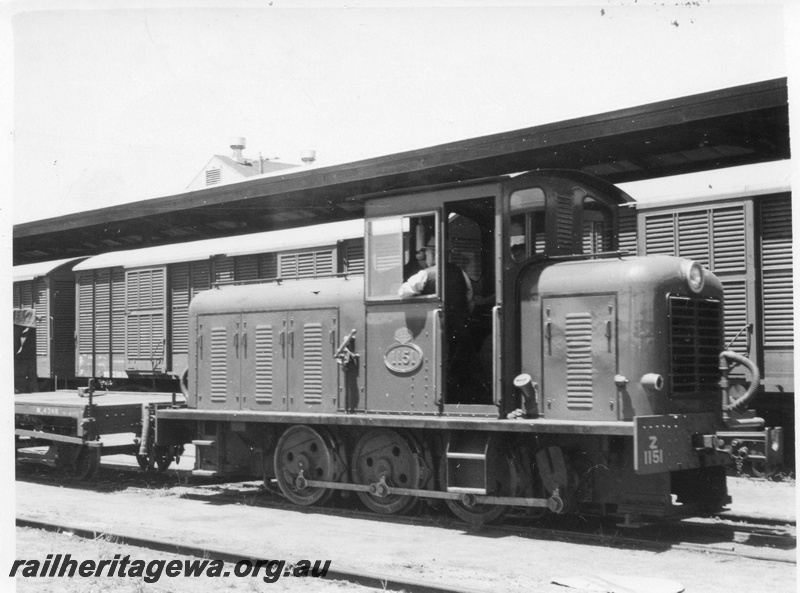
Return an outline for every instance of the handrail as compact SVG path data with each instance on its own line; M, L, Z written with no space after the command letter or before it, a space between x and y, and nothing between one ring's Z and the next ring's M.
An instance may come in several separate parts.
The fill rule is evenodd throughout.
M344 277L346 280L348 276L358 276L364 274L358 274L351 272L336 272L327 274L316 274L308 276L289 276L259 279L241 280L226 280L216 281L211 283L211 288L218 288L224 286L259 284L279 283L289 280L299 280L314 279Z
M492 309L492 360L494 395L493 399L496 406L500 407L502 403L501 364L500 366L500 329L502 310L502 305L495 305Z
M432 357L433 361L432 372L432 382L435 393L435 403L441 410L443 405L442 390L437 384L438 375L437 370L442 361L440 359L440 337L442 329L441 319L442 313L442 309L438 308L433 311L434 315L434 326L432 334Z
M594 259L615 258L632 255L630 251L626 250L618 250L616 251L603 252L588 254L577 254L544 256L543 260L566 261L589 259Z

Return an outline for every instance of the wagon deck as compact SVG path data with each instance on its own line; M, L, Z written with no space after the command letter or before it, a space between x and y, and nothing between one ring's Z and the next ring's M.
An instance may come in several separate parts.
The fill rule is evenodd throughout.
M15 430L17 459L34 459L76 470L82 465L94 466L101 455L132 454L140 458L140 463L145 467L153 457L151 424L156 410L185 404L182 394L141 392L95 392L91 395L74 390L15 394ZM92 459L84 463L78 463L82 457ZM43 453L40 447L49 447Z

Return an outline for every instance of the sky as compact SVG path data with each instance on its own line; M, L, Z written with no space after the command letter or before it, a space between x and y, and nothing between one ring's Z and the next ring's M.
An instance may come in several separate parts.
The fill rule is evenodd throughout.
M299 163L301 150L315 149L318 165L351 161L788 75L785 28L789 23L782 2L648 2L644 0L550 3L488 3L332 2L242 1L226 4L185 0L181 2L31 0L6 4L11 53L12 221L17 223L182 192L214 154L230 155L230 137L246 137L245 155Z

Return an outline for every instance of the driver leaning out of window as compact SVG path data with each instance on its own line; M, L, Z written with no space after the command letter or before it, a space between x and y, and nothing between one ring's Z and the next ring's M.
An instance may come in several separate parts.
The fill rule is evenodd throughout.
M398 292L399 296L406 298L423 295L436 294L437 269L436 262L436 239L432 237L424 248L420 249L418 253L424 255L424 260L420 261L423 269L409 277L401 286ZM447 296L448 301L453 301L449 304L456 308L463 307L468 316L474 307L474 301L472 283L466 273L450 261L449 255L451 250L448 249L448 257L445 264L446 268Z

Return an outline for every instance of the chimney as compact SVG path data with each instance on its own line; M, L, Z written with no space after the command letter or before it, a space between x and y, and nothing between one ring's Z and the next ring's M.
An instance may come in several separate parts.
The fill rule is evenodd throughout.
M303 163L308 164L312 164L316 159L316 155L315 150L311 149L305 149L307 150L302 150L300 156Z
M246 145L246 140L242 137L232 137L230 141L230 147L232 150L232 159L239 163L245 163L245 159L242 152Z

